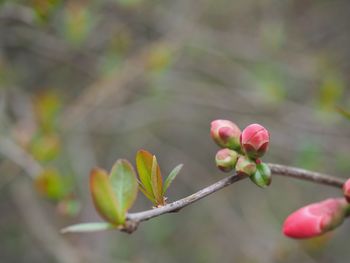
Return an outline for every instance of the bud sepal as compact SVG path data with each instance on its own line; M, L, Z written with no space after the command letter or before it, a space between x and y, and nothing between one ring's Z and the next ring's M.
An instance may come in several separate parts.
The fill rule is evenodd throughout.
M253 175L249 177L251 181L261 188L265 188L270 185L272 180L271 171L269 167L266 163L261 162L257 162L256 167L256 171Z

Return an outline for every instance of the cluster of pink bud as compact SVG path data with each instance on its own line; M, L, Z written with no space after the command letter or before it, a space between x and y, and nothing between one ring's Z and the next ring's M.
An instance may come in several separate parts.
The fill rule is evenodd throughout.
M214 120L211 124L211 128L210 132L213 139L222 149L218 151L215 158L217 167L224 172L229 172L235 169L237 173L242 173L248 175L252 181L260 187L264 187L270 184L271 180L271 172L268 166L260 161L258 158L260 158L265 154L268 149L269 141L269 132L262 126L258 124L252 124L247 126L242 132L236 124L228 120Z
M211 123L211 135L213 139L222 149L218 151L215 158L217 167L224 172L228 172L235 169L237 173L242 173L248 175L252 182L261 187L267 187L271 182L271 172L269 167L259 159L265 154L268 149L270 136L268 131L262 126L258 124L252 124L248 126L241 132L237 125L228 120L216 120ZM294 238L308 238L320 235L332 230L342 224L344 218L350 214L350 179L344 183L343 188L344 198L332 198L316 203L311 204L299 209L290 215L285 221L283 227L283 232L286 236Z
M283 233L288 237L301 239L304 238L309 238L321 235L341 225L348 212L349 206L346 201L342 198L331 198L321 202L310 204L306 206L299 209L290 215L288 217L285 221L283 227Z

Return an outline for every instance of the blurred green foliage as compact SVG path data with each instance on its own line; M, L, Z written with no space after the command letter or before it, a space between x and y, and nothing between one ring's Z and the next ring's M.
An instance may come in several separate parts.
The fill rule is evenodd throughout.
M48 168L39 175L36 179L35 183L36 187L40 193L50 199L55 200L61 200L67 193L67 187L66 187L62 178L57 170L51 169Z
M43 171L34 185L47 202L40 203L57 232L62 226L74 223L65 216L75 216L74 220L88 222L97 218L88 189L88 175L94 165L110 167L117 158L133 159L136 149L147 148L161 158L167 171L177 163L185 162L185 169L169 195L174 201L219 179L213 159L217 149L209 139L209 122L216 118L231 119L238 123L260 122L271 131L271 146L267 161L299 166L344 177L349 175L349 96L349 3L341 0L327 1L274 0L260 1L210 1L76 0L0 0L0 135L12 139L39 163ZM179 212L144 223L134 235L126 236L117 232L69 237L66 241L81 254L92 251L87 258L94 262L310 262L328 262L343 263L350 255L346 223L343 232L335 232L332 237L300 243L284 239L279 230L284 217L295 208L304 204L340 194L332 190L275 177L269 191L260 191L244 181ZM0 262L55 262L54 255L42 248L24 216L19 216L20 208L14 205L12 186L26 174L1 154L0 159ZM138 198L134 211L149 209L150 203Z

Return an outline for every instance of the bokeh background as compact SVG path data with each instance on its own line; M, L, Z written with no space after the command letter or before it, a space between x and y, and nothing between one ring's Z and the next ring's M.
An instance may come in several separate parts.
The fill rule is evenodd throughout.
M280 229L284 219L289 213L305 204L341 194L338 189L274 176L271 186L263 191L247 180L235 184L175 214L165 215L144 223L131 235L113 231L90 234L60 235L59 230L68 224L100 220L93 207L88 188L89 170L96 165L109 169L118 157L129 158L133 163L136 150L144 148L156 154L165 175L177 164L183 163L184 167L169 192L169 200L175 200L190 194L226 176L215 168L214 159L217 148L209 136L210 121L216 118L231 119L242 128L257 121L271 131L271 148L264 161L297 166L347 178L350 171L349 73L350 69L350 2L345 0L249 0L245 1L209 0L196 1L116 0L0 0L0 262L8 263L147 262L238 262L246 263L265 262L346 262L350 261L349 238L350 224L346 221L341 228L324 237L305 241L290 240L283 236ZM134 211L149 209L151 205L140 193Z

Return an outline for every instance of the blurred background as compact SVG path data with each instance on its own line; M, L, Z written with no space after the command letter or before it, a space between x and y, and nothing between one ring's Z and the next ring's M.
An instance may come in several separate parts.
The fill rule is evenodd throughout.
M265 161L297 166L347 178L350 171L349 73L350 67L350 2L345 0L249 0L245 1L209 0L198 1L114 0L0 0L0 261L8 263L147 262L300 262L347 262L350 257L349 242L349 221L330 235L306 241L294 241L283 236L280 229L283 221L289 213L306 204L342 194L337 189L298 180L275 177L269 189L259 189L248 180L237 183L175 214L165 215L141 224L137 232L129 235L116 231L87 234L60 235L59 229L70 224L100 220L92 204L88 187L89 170L96 165L109 170L117 158L129 158L133 163L137 149L144 148L156 154L165 176L177 163L183 163L184 167L169 191L169 200L175 200L190 194L226 176L215 168L214 157L218 148L209 138L210 121L217 118L233 120L242 128L251 123L257 122L270 129L272 141ZM134 211L149 209L152 205L140 193Z

